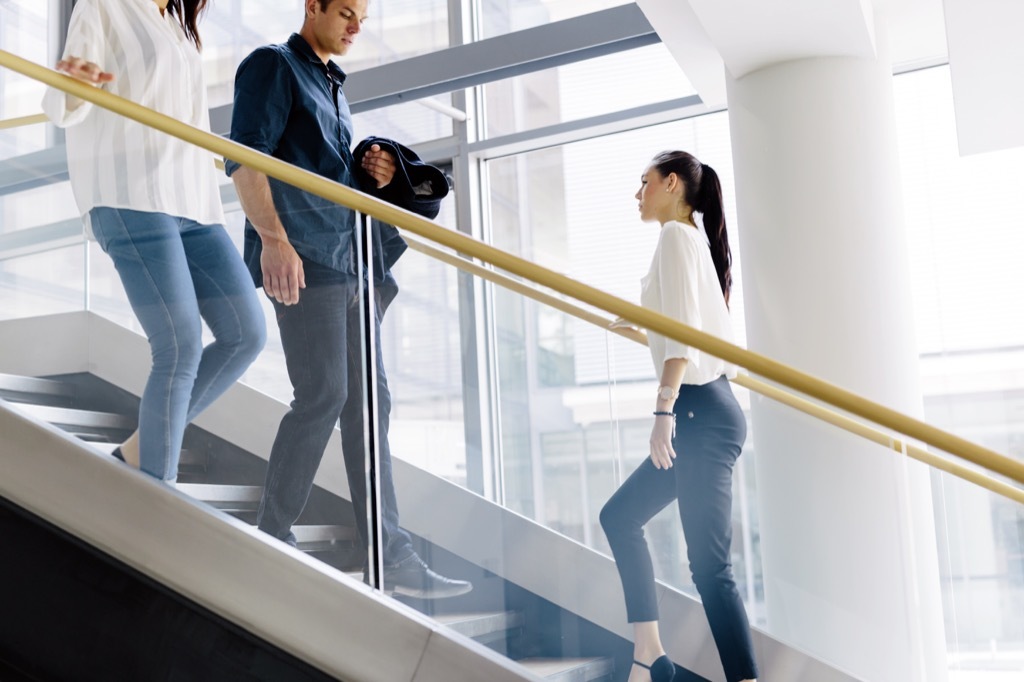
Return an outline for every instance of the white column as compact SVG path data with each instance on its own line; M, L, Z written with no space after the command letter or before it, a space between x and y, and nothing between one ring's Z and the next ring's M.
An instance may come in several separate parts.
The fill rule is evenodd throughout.
M922 412L895 132L891 68L885 59L813 58L775 64L728 83L749 347L912 415ZM931 497L927 471L897 454L801 416L764 398L753 400L753 426L769 633L872 682L936 682L946 679L945 648ZM785 671L765 668L764 679L785 679Z

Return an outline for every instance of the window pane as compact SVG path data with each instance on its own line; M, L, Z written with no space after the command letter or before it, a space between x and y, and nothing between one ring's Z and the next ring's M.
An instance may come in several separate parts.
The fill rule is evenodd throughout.
M1019 189L1024 181L1024 148L964 157L959 157L948 66L906 74L895 79L897 118L917 330L927 421L1006 455L1024 460L1024 323L1019 303L1024 295L1024 278L1020 274L1020 258L1024 250L1024 199ZM952 680L1000 680L1018 674L1024 664L1024 560L1024 507L948 475L932 474L939 558Z
M201 27L211 107L231 102L234 75L238 65L250 52L261 45L284 42L301 28L304 4L303 0L219 0L211 5ZM368 17L350 54L336 60L347 73L446 48L449 44L447 0L397 0L386 2L370 2L368 10Z
M48 29L49 3L38 0L1 0L0 5L0 48L37 63L49 65L51 58L48 49ZM42 84L7 69L0 69L0 120L37 114L41 112L41 103L45 88ZM46 145L48 127L42 123L13 129L0 130L0 159L11 157L39 150Z
M661 43L525 75L484 86L487 121L487 136L492 137L595 116L692 95L695 91L665 46Z
M482 27L481 38L488 38L594 12L613 7L631 3L624 0L480 0L480 10Z
M388 138L409 145L450 136L453 131L452 118L431 109L416 101L412 101L365 112L353 116L353 124L357 141L371 135ZM446 94L434 99L450 106L450 95Z

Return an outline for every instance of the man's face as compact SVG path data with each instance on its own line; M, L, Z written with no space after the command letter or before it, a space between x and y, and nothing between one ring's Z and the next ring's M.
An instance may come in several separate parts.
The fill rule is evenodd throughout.
M307 21L311 24L312 31L318 45L312 46L319 52L324 52L334 55L344 55L348 52L361 29L362 22L367 18L368 0L331 0L326 9L322 11L320 0L307 0Z

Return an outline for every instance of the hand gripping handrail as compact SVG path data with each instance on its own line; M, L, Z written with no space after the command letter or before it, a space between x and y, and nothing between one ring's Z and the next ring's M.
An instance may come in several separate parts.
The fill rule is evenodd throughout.
M1024 463L942 430L811 375L683 324L673 319L636 305L458 232L440 226L434 222L308 171L303 170L255 150L194 127L0 49L0 65L99 106L183 140L328 200L344 205L574 299L624 319L637 326L692 346L760 376L963 459L1024 485Z

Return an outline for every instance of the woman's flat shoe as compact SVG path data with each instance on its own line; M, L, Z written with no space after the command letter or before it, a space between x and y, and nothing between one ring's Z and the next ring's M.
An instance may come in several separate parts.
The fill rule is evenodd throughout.
M127 463L121 451L121 447L116 447L111 453L111 455L122 462Z
M649 665L634 660L633 663L650 671L652 682L671 682L675 676L675 666L667 655L662 655Z

